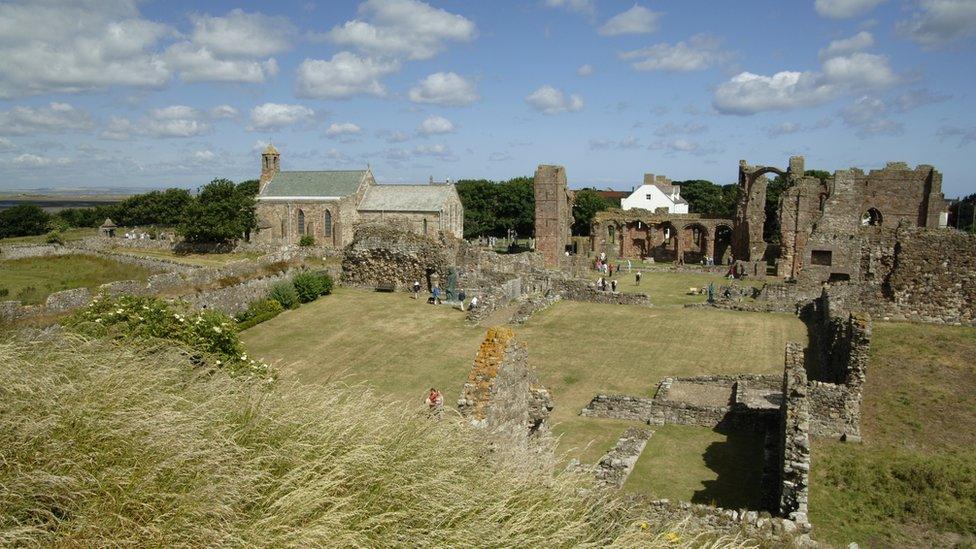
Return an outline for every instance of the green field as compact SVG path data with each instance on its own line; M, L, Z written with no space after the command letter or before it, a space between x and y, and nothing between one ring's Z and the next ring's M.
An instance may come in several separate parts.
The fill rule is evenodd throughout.
M600 391L650 396L661 378L671 375L700 375L708 373L780 373L785 342L806 340L806 328L795 316L775 314L748 314L710 309L686 309L678 306L650 308L561 302L537 314L515 332L527 345L530 362L555 397L554 432L562 438L558 449L565 458L576 457L587 463L597 460L616 440L629 422L586 419L577 414ZM335 294L281 315L241 334L250 353L279 365L284 375L309 383L341 378L351 383L366 383L377 393L402 402L422 401L425 389L434 386L444 390L446 402L453 404L466 377L486 328L466 326L460 310L431 306L401 294L387 294L340 288ZM673 288L701 281L703 275L663 275L645 280L652 294L674 302L683 299ZM698 442L703 449L713 435L705 429Z
M46 240L46 234L39 235L16 237L12 237L0 239L0 245L44 244ZM74 241L93 236L97 236L100 231L96 228L72 228L63 232L62 236L65 241Z
M707 296L703 295L689 295L689 289L706 287L710 282L714 284L717 297L721 286L728 285L731 281L720 275L658 271L642 271L642 279L640 285L636 284L635 275L637 269L636 265L629 274L625 268L619 275L615 274L612 279L618 281L618 291L629 293L645 293L649 295L652 302L655 306L672 306L706 302ZM764 282L760 280L735 281L735 285L754 287L762 287ZM595 281L601 276L597 271L591 271L587 277Z
M201 253L176 253L171 250L166 250L147 248L139 248L120 247L110 250L117 253L154 259L163 259L188 265L204 267L219 267L235 261L260 257L260 252Z
M154 272L141 266L122 263L99 257L84 255L67 255L63 256L17 259L0 261L0 289L6 288L8 296L0 296L0 300L18 300L28 304L42 303L49 294L63 290L84 287L93 289L104 283L121 280L146 280Z
M864 546L972 546L976 541L976 376L976 328L876 322L873 329L872 348L862 407L863 444L855 445L816 439L813 446L810 498L810 513L817 537L842 546L853 540Z

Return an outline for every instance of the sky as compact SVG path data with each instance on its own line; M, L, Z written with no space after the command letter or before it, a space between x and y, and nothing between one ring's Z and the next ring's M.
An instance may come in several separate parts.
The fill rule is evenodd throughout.
M807 169L881 168L888 160L933 165L944 174L943 189L948 198L976 192L976 181L969 163L976 149L976 0L615 1L611 0L429 1L410 0L230 2L141 2L130 0L0 0L0 190L197 187L219 176L242 181L260 176L260 151L271 141L280 151L283 170L372 169L378 181L391 183L473 178L501 179L532 174L538 164L564 164L571 187L631 189L648 173L727 184L736 181L739 160L785 168L791 155L805 155Z

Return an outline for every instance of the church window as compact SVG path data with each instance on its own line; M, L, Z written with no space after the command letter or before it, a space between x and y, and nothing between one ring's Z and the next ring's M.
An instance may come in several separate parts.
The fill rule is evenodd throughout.
M323 235L326 237L331 237L333 229L332 215L330 211L326 210L324 214L323 227Z
M300 237L305 234L305 216L303 210L299 209L297 217L297 233Z

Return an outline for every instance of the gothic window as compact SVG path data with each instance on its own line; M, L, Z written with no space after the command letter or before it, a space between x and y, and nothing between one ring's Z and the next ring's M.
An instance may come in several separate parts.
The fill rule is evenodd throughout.
M332 215L330 211L326 210L324 214L323 227L323 233L324 237L332 237L333 227Z
M305 234L305 216L303 210L299 209L297 217L297 233L300 237Z
M874 208L871 208L862 216L861 223L864 226L881 226L883 218L880 211Z
M281 237L284 238L287 236L287 223L285 218L281 218Z
M428 234L428 222L426 218L424 218L423 221L422 225L423 229L423 234L426 235Z

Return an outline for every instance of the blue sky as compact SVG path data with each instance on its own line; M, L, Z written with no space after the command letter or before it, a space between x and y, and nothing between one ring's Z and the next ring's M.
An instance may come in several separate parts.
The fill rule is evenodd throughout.
M254 178L259 174L259 150L270 140L281 150L283 169L371 168L381 182L529 176L540 163L565 164L571 185L629 189L646 172L726 183L735 181L739 159L785 167L789 155L804 154L811 169L877 168L892 160L932 164L943 172L947 197L976 192L968 161L976 151L976 0L625 1L597 0L454 1L372 0L361 2L166 2L33 0L0 4L0 189L199 186L215 177Z

